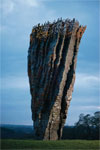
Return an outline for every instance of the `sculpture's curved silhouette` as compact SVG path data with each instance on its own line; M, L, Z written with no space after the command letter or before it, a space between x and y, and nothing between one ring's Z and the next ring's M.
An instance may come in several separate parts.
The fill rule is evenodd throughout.
M30 89L32 97L31 105L32 113L32 118L34 122L34 127L36 139L55 140L60 139L62 135L62 131L67 115L68 109L72 95L73 88L75 79L75 72L77 57L78 49L81 38L86 28L86 27L81 26L80 27L78 22L73 19L72 21L68 19L65 20L59 19L55 22L51 23L48 22L42 25L38 24L38 26L33 27L32 34L31 32L30 39L30 45L28 53L28 72L30 85Z

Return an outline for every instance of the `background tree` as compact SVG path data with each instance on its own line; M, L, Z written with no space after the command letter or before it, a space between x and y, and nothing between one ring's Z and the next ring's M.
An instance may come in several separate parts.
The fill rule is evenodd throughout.
M80 120L76 123L75 124L75 132L76 138L85 139L99 139L100 124L100 111L97 112L96 111L92 117L90 114L84 115L85 114L80 114L79 119Z

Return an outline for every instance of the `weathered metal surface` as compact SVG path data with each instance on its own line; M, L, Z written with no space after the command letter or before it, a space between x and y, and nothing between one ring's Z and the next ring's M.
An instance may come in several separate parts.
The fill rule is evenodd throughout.
M61 138L62 134L62 130L64 126L67 116L68 108L72 97L72 93L75 80L75 73L77 57L78 50L80 41L83 34L86 28L86 27L81 26L80 27L78 22L73 19L72 21L68 19L64 20L59 20L58 18L57 22L49 23L50 22L43 24L45 25L39 25L33 28L32 32L30 36L30 45L28 53L28 71L30 87L31 96L32 96L31 106L32 114L32 118L34 122L34 127L36 139L52 140L56 140Z

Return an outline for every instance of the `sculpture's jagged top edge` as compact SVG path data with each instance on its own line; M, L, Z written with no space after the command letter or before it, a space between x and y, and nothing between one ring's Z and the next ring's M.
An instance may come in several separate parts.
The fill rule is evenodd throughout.
M35 32L38 38L44 37L48 37L46 36L51 35L49 34L51 29L54 29L52 30L53 34L59 33L57 32L61 31L62 33L62 29L63 27L63 32L66 32L66 26L68 26L68 32L70 33L74 30L72 29L79 28L83 31L81 32L84 32L86 28L86 26L82 26L78 24L80 23L74 18L72 20L67 18L67 19L58 18L56 22L55 20L52 22L48 22L50 21L43 23L45 24L41 24L39 23L38 25L34 26L33 27L31 35L33 35Z

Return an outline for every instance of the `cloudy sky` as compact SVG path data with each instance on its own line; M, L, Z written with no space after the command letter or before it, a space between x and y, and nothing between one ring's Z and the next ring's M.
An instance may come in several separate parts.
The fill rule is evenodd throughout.
M73 93L71 102L68 114L68 118L66 124L69 125L73 125L78 119L79 114L82 113L86 114L88 113L92 114L96 111L100 110L99 101L99 85L100 81L99 72L99 15L99 0L83 0L85 1L79 0L1 0L0 7L1 16L0 33L0 39L1 67L0 78L1 84L0 88L1 94L1 124L27 124L32 125L30 104L31 106L31 99L27 74L27 53L29 45L29 36L31 32L33 26L39 23L43 23L48 20L51 21L55 20L59 17L72 19L75 18L83 25L88 25L85 34L83 35L79 50L77 65L76 76L76 80Z

